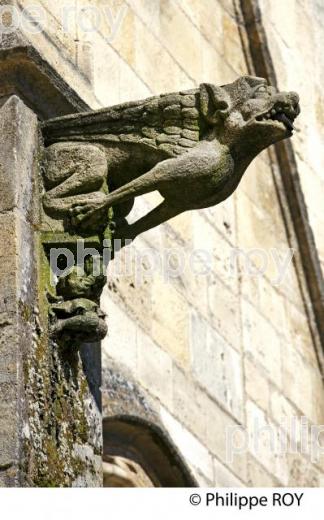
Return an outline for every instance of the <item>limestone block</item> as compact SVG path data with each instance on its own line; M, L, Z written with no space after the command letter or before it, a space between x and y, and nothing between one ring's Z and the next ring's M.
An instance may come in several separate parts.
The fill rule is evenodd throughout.
M237 422L216 403L206 395L204 395L204 409L206 410L207 420L206 438L204 444L218 460L227 465L234 474L244 483L246 479L246 467L247 461L248 443L237 451L234 444L234 450L232 442L235 442L236 435L242 435L244 439L248 437L244 427L238 422Z
M204 214L208 220L212 225L216 226L219 232L226 237L227 240L234 244L236 243L236 229L235 206L235 195L227 199L221 203L219 205L202 210Z
M316 401L320 392L319 390L323 384L320 381L321 377L318 369L308 364L306 360L298 351L293 344L287 344L283 349L283 379L285 382L286 395L301 411L309 419L317 424L318 420L316 416Z
M256 459L250 454L248 455L247 470L247 485L250 487L278 487L283 485L281 481L269 473L262 465L262 463L256 461Z
M236 293L238 289L238 280L237 273L233 267L233 255L235 259L233 252L233 246L212 226L211 226L202 213L194 212L192 216L193 227L192 231L193 235L193 245L194 251L201 251L202 256L205 260L205 264L208 272L216 273L219 278L231 288L234 293Z
M287 325L289 322L289 311L287 316L285 301L284 297L278 292L277 288L270 283L268 281L264 276L258 277L259 299L259 303L258 307L262 313L269 321L272 325L282 336L286 341L290 341L289 332ZM305 332L307 335L307 327Z
M161 3L160 10L160 38L171 54L192 79L198 81L201 74L201 35L199 31L186 16L180 8L171 0L166 0ZM183 35L189 35L185 39ZM181 31L178 30L181 26Z
M211 481L213 481L213 460L211 455L205 446L201 443L169 413L161 405L160 410L160 416L164 425L172 439L188 463L192 466L200 471L205 477Z
M244 350L250 353L251 357L261 364L269 378L281 388L282 378L281 340L276 332L266 319L261 316L253 306L242 298L242 316L243 340Z
M275 211L280 209L274 198L269 202L268 207L257 204L244 195L244 191L237 190L237 220L238 246L241 248L252 249L258 248L267 251L272 248L277 250L281 248L285 250L289 248L284 227L280 213ZM266 273L269 278L274 275L274 267L271 262L267 268ZM272 204L272 208L269 212L270 206Z
M203 393L192 378L188 372L184 372L175 365L173 366L172 391L173 400L172 407L172 413L175 418L185 425L184 426L192 431L194 435L198 437L201 441L205 441L208 418L208 411L205 407L206 402Z
M290 345L294 346L307 361L310 364L315 368L317 368L318 364L315 347L311 338L311 334L308 321L306 315L293 305L286 301L285 303L286 309L286 324L288 340Z
M270 385L265 372L256 362L256 361L247 354L244 359L244 372L245 390L248 396L262 409L267 412L269 409L270 389Z
M291 446L299 446L300 450L300 444L303 440L304 430L308 430L311 424L291 402L281 393L277 390L273 389L270 396L270 409L272 418L282 429L286 431L291 441Z
M190 361L189 346L189 324L188 303L180 293L175 289L171 283L165 283L160 277L156 277L153 282L152 289L152 307L153 311L152 328L152 337L164 350L170 354L173 359L183 367L187 367Z
M280 36L280 38L284 40L286 46L295 48L297 44L296 39L296 35L297 13L298 3L293 0L288 0L284 6L280 6L280 4L269 2L269 0L263 0L262 4L262 8L265 9L268 14L266 22L276 27L276 30ZM284 21L286 17L289 23L285 24Z
M107 106L131 100L142 99L150 95L151 91L129 61L124 60L111 44L105 40L102 35L94 32L92 46L94 56L93 69L94 84L93 89L102 106ZM131 44L134 46L134 39Z
M22 27L29 33L31 39L33 39L34 45L43 35L39 34L45 32L51 35L51 39L55 46L61 49L62 54L64 53L69 54L71 60L75 61L75 35L77 19L77 11L72 9L67 10L65 0L57 0L52 6L45 0L40 0L37 5L31 0L23 0L20 5L24 8L21 12ZM39 20L39 25L42 30L36 30L31 21L34 17ZM39 19L35 8L35 4L39 9Z
M158 34L160 29L160 6L161 0L128 0L128 4L138 18L142 20L145 25L151 28L151 29L154 34Z
M33 132L27 132L28 124L21 119L17 118L17 114L19 102L17 97L13 96L7 102L5 106L6 116L1 118L0 125L1 133L6 135L1 152L0 185L1 186L0 211L8 211L18 207L24 213L29 209L31 201L32 189L32 185L28 180L34 164L35 144L35 140ZM12 175L8 175L8 170L13 167L17 168L17 176ZM23 175L26 168L29 175Z
M238 258L237 267L240 279L240 285L242 296L258 308L259 308L259 287L260 277L245 276L245 264L243 264L243 273L241 274L240 264L245 261L241 259L243 258Z
M162 404L170 409L172 405L172 359L166 352L159 347L144 333L138 328L137 335L137 347L138 369L138 378L140 383L151 393L160 400Z
M245 174L242 179L239 186L239 190L244 192L252 201L260 201L260 205L265 205L269 206L269 202L273 202L273 197L277 198L275 191L274 179L272 174L268 151L262 151L251 163L247 169Z
M281 430L277 425L269 420L261 409L251 401L247 401L246 407L247 419L247 426L249 437L249 449L255 459L265 467L269 473L281 481L284 485L288 485L289 475L289 469L285 445L282 443L281 439L286 437L286 433Z
M207 479L205 475L204 475L199 471L194 469L192 470L199 487L205 488L209 488L213 486L214 484L211 480Z
M315 375L313 379L312 391L313 399L313 418L315 419L315 423L320 425L324 424L324 403L322 398L323 388L323 381L321 377L320 378L319 373L316 369Z
M136 339L137 329L136 324L123 309L123 308L112 300L107 293L107 289L105 287L101 301L102 310L109 316L109 329L108 334L102 342L102 349L104 353L106 352L117 361L127 366L136 373L137 367L137 350Z
M103 296L104 300L110 292L116 302L128 309L130 315L138 321L144 330L150 333L152 321L152 286L153 280L157 273L155 272L154 261L158 252L144 241L138 240L137 242L116 252L114 260L109 266L107 271L109 292L105 292Z
M134 61L134 67L137 73L146 85L148 85L153 93L158 93L172 91L176 89L192 88L194 85L186 69L182 69L179 65L178 56L169 52L151 32L149 28L145 25L137 18L136 21L136 38L134 41L135 54ZM167 69L169 74L164 74ZM150 50L149 54L147 51L148 47ZM157 63L160 63L157 69Z
M227 467L222 464L216 459L214 457L214 482L217 487L222 487L226 488L229 487L231 488L244 487L245 484L236 477Z
M323 479L323 471L322 471L310 462L308 458L303 456L300 454L290 453L292 454L288 454L289 476L288 485L292 487L296 486L305 487L323 487L324 482Z
M172 284L187 301L189 305L198 309L203 315L207 317L209 313L208 302L208 288L213 278L208 267L205 262L205 255L198 250L193 248L191 239L185 240L184 234L180 237L184 240L180 239L179 235L174 233L174 230L180 228L174 226L173 222L177 221L178 217L166 224L163 235L162 244L159 253L164 262L163 277ZM188 211L185 215L190 215L190 223L192 215Z
M38 144L36 116L15 96L11 96L1 109L0 114L1 139L0 148L0 212L0 240L2 247L0 258L0 387L0 465L11 472L10 485L16 486L25 482L25 468L21 459L21 445L24 434L24 423L26 411L25 402L26 389L23 377L27 351L32 340L32 328L31 324L35 294L35 256L33 248L33 233L30 228L35 221L35 216L32 211L32 200L35 150Z
M240 304L239 297L235 295L215 276L210 283L208 289L208 296L209 310L213 325L219 334L232 346L239 351L241 350L241 335L240 312Z
M206 0L203 2L199 2L199 0L179 0L178 4L190 19L192 22L199 30L204 37L210 41L216 40L215 45L221 45L223 33L221 24L222 16L224 12L219 2L215 2L212 0ZM215 26L219 32L220 37L215 40Z
M202 42L205 48L207 43L211 44L215 50L222 58L222 60L230 64L233 69L238 73L245 73L245 60L242 52L237 24L234 16L227 12L228 2L225 2L225 10L219 1L216 3L211 0L205 0L203 3L196 0L185 1L186 0L179 0L179 6L183 10L200 33L202 37ZM217 32L217 37L215 37L215 29Z
M241 360L240 355L231 347L224 340L209 324L194 312L191 322L191 345L193 364L193 372L198 381L208 392L213 397L239 419L242 419L243 411L243 390Z
M205 251L210 255L214 255L217 250L218 244L218 238L219 234L215 232L214 227L208 222L206 220L203 213L196 212L192 214L193 226L193 245L196 250L200 250ZM222 245L224 241L223 238Z
M247 74L247 68L243 50L242 47L238 24L236 18L231 17L224 11L222 19L222 24L224 33L223 44L223 54L225 58L230 65L236 72L238 74Z
M105 34L109 34L109 42L125 60L129 65L134 66L135 62L136 52L137 26L134 12L126 2L119 1L115 6L115 10L111 9L114 18L110 18L110 22L107 16L103 24L105 27ZM112 19L115 23L111 23Z
M190 243L191 239L192 231L192 212L185 212L172 219L170 219L169 224L176 233L185 241Z
M204 44L203 47L203 51L201 57L201 75L205 81L212 83L217 83L219 77L223 77L225 82L232 82L237 77L238 73L231 67L227 61L207 40L203 40Z

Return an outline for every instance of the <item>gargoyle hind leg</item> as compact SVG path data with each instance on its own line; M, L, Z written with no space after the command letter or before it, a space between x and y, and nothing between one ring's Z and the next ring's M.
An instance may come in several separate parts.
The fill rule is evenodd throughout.
M107 177L107 160L104 152L96 146L82 143L57 143L50 146L46 151L47 167L44 173L44 177L45 183L49 188L43 196L43 202L45 210L54 217L61 218L68 214L69 210L73 205L87 203L97 204L105 202L106 194L101 190Z
M160 189L171 181L172 172L175 166L174 161L179 162L179 158L177 159L171 159L161 162L148 172L117 189L107 196L106 197L104 203L101 202L95 203L90 200L75 205L70 209L71 220L74 225L82 225L84 220L85 224L88 219L95 218L97 212L105 207L107 208L127 201L132 198Z
M71 220L76 225L92 217L100 210L104 207L110 207L125 202L131 198L153 191L156 189L157 180L152 176L151 171L119 188L106 196L104 201L94 202L91 200L85 200L81 202L76 202L70 210Z

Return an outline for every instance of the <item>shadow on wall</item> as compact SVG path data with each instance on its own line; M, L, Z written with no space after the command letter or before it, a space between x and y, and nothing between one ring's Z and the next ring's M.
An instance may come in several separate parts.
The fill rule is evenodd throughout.
M198 486L189 469L179 454L176 448L159 427L154 424L137 417L125 415L105 418L103 422L103 455L104 487L194 487Z

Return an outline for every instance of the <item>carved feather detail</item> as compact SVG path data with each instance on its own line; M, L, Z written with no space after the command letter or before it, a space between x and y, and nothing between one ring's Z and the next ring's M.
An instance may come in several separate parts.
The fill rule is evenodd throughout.
M140 144L150 148L163 150L170 156L176 156L184 153L195 146L199 140L200 134L200 93L199 88L178 93L164 94L144 100L121 104L106 109L80 114L66 116L49 120L43 123L43 131L46 145L61 141L93 141L105 143L113 143L120 142Z

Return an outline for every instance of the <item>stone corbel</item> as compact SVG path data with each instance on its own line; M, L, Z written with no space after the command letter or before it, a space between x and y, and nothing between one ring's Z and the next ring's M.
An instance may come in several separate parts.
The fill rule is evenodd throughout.
M65 239L70 240L72 249L81 237L88 243L96 236L101 257L104 238L111 238L109 222L113 210L116 229L115 238L132 240L142 233L185 211L206 208L220 203L234 192L249 164L258 153L273 143L291 136L294 128L293 122L300 112L298 95L293 92L278 92L261 78L244 76L229 84L220 87L205 83L195 89L162 95L139 101L131 102L100 110L47 120L42 126L45 146L43 176L43 224L52 237L51 247L62 246ZM77 263L58 279L50 310L53 319L52 334L64 342L103 338L105 329L98 305L99 295L105 281L103 273L95 275L86 267ZM165 201L130 226L125 219L137 196L158 190Z

